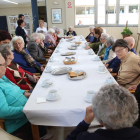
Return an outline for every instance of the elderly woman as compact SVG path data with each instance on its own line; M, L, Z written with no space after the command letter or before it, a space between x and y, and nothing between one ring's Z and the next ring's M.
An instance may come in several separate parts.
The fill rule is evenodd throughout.
M31 125L28 121L25 114L23 113L23 109L31 93L25 91L20 89L18 86L13 83L4 75L6 71L6 68L7 64L6 64L4 59L0 53L0 113L0 118L4 119L5 121L4 123L6 131L11 134L16 136L24 140L32 140L32 134ZM42 125L39 129L40 133L40 137L43 137L39 140L45 140L53 136L49 134L46 134L46 127L42 127Z
M9 44L11 40L12 39L10 34L9 33L9 32L2 30L0 32L0 45L3 44Z
M94 39L94 29L95 27L94 26L90 26L89 29L90 31L89 35L85 38L87 42L92 43Z
M100 42L100 38L102 33L103 33L103 29L100 27L95 27L94 30L93 34L94 32L94 39L92 43L95 43Z
M136 85L139 83L140 79L140 57L135 54L132 52L131 52L129 47L128 42L122 39L118 39L113 46L112 49L116 54L119 60L120 58L121 62L120 67L119 69L117 78L117 82L121 85L127 88L131 86Z
M42 31L46 33L44 34L47 34L47 30L45 26L44 28L44 21L43 20L39 20L39 26L36 30L36 33L38 33L38 31Z
M27 49L24 49L24 43L23 38L19 36L14 36L16 37L13 37L11 42L14 49L13 51L14 53L14 57L13 62L14 62L20 65L22 69L23 69L31 73L42 73L42 72L44 69L44 67L33 59L33 57L32 57Z
M40 34L38 33L33 33L30 38L30 41L27 47L28 50L33 58L38 62L46 62L49 60L45 58L45 52L47 52L47 50L45 46L44 48L44 44L42 40L41 41L42 37L40 40Z
M0 48L0 52L4 58L6 63L8 66L7 65L5 76L11 81L22 89L25 90L32 90L38 80L38 78L34 75L29 72L24 70L16 63L12 62L12 61L14 58L13 52L11 50L11 45L7 44L3 44L5 45L1 45Z
M73 31L73 27L71 26L70 25L69 30L67 33L67 36L72 36L70 35L74 36L78 36L77 35L75 31Z
M57 45L56 44L54 36L54 32L55 33L54 29L50 28L48 31L48 33L46 34L44 43L47 44L50 44L48 46L50 47L48 48L53 48Z
M55 28L56 41L56 44L58 44L61 38L59 35L60 35L60 29L59 28Z
M89 45L87 45L85 49L87 50L88 49L92 48L95 53L100 56L103 55L104 55L106 47L106 43L105 45L106 41L106 39L110 36L108 34L104 33L102 33L100 38L100 42L96 43L93 43Z
M103 59L103 61L101 62L106 63L110 61L114 58L116 57L116 55L112 50L112 46L115 42L115 38L112 36L111 36L107 38L106 41L106 46L107 48L105 50L105 54L102 56L101 56Z
M140 138L140 133L139 129L133 126L133 125L138 118L138 106L137 102L135 98L129 91L122 87L114 84L115 85L108 85L101 88L94 97L92 102L92 106L87 107L86 112L86 114L84 120L72 131L70 135L67 136L66 140L139 140ZM95 133L90 133L87 131L89 127L89 126L94 119L95 118L98 120L101 125L105 126L105 129L99 129L94 132Z

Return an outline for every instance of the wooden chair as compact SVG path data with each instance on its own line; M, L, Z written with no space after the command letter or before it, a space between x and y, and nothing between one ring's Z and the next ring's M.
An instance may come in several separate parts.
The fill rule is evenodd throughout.
M39 135L39 130L37 125L35 125L31 124L32 132L33 140L40 140ZM5 130L4 125L5 120L4 119L0 119L0 127L4 130Z

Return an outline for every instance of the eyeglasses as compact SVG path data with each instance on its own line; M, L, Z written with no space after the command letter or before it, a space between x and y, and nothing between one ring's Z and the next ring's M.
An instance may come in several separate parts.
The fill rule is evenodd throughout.
M15 43L14 46L17 46L23 44L21 43Z
M100 38L100 40L104 40L105 39Z
M7 67L7 63L2 63L4 64L0 64L0 66L4 66Z
M120 49L116 51L115 52L115 53L119 53L124 49L126 48L121 48L123 49Z

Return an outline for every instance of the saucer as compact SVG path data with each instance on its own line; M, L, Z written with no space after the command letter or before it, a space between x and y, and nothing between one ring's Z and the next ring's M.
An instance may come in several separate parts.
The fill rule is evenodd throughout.
M106 70L102 72L98 71L97 72L101 74L107 73L107 70Z
M89 101L85 95L85 101L88 101L86 102L92 103L92 99L90 100Z
M46 88L50 87L53 83L53 81L49 79L47 79L42 82L42 87L45 88ZM49 84L47 85L43 83L44 81L48 81Z
M94 60L92 61L100 61L100 59L91 58Z
M53 101L57 100L61 97L58 93L57 96L54 98L49 98L49 96L47 94L46 100Z

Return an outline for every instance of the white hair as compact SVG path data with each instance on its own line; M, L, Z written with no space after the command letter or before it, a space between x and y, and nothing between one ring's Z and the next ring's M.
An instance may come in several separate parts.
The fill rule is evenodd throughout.
M49 28L48 32L51 33L55 33L54 29L50 28Z
M93 30L95 27L93 26L88 26L90 27L88 28Z
M105 32L106 34L106 29L102 28L104 34Z
M39 33L33 33L30 38L30 41L34 41L35 43L35 40L39 38Z
M13 37L11 41L12 49L14 49L14 41L15 43L18 39L22 41L23 45L24 43L24 41L22 37L20 36L17 36Z
M40 40L45 40L45 35L41 33L38 33Z
M59 28L55 28L55 31L56 33L61 30Z
M116 39L112 36L111 36L106 39L106 43L109 44L113 45L115 43Z
M106 40L109 36L109 35L105 33L102 33L101 36L103 36Z
M99 90L93 98L92 103L92 108L93 112L95 115L96 119L110 129L120 129L125 128L132 127L135 122L138 118L138 112L139 112L138 108L138 104L135 98L127 89L116 84L111 84L103 87Z
M69 29L73 29L73 27L71 26L69 26Z

